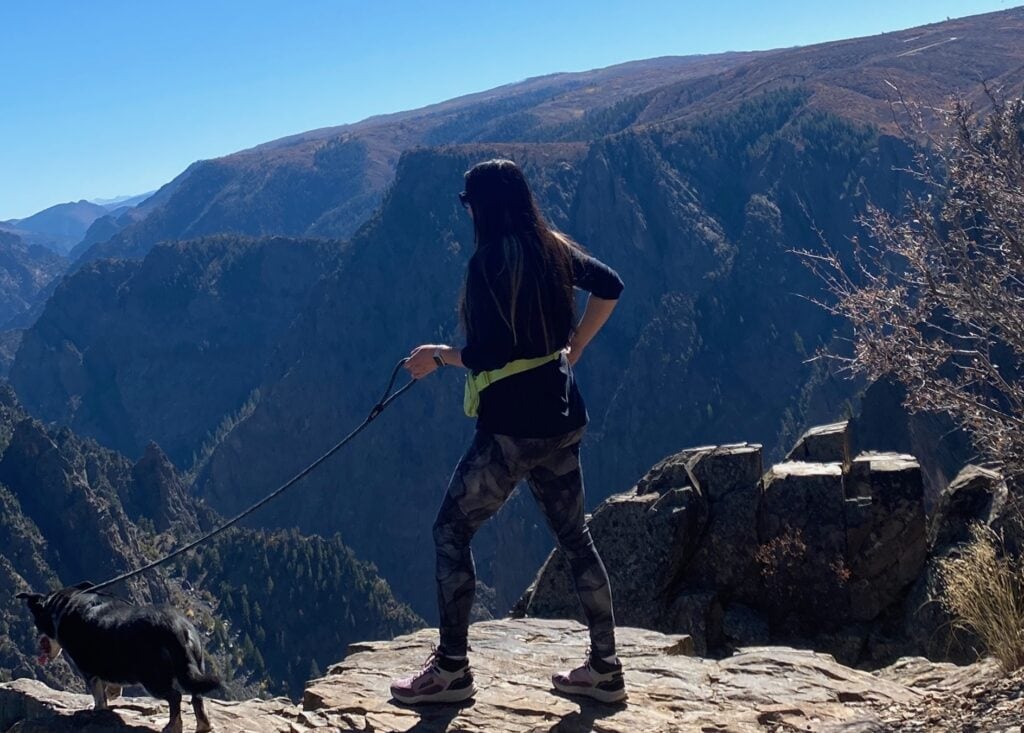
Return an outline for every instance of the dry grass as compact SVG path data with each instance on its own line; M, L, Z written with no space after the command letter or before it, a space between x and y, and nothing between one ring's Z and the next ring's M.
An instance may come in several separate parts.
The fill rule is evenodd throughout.
M939 571L943 587L942 603L955 618L954 625L972 631L983 641L989 653L996 657L1004 671L1008 673L1024 666L1024 569L1019 559L1002 555L999 551L1000 539L990 528L979 524L972 527L972 540L962 547L958 555L940 561Z

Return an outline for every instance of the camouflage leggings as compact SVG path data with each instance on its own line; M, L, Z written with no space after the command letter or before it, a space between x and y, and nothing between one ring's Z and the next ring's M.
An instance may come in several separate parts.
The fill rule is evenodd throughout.
M582 429L552 438L517 438L477 431L468 450L456 467L433 528L437 557L436 571L440 616L441 653L458 657L466 655L469 618L475 591L475 571L470 542L476 531L501 508L519 482L525 478L570 564L575 585L589 625L592 650L596 656L615 655L613 608L607 573L584 522L584 492L579 458Z

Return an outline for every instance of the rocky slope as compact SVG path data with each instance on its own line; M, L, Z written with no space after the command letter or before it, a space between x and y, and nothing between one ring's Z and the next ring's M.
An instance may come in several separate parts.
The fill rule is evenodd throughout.
M874 674L846 668L827 655L778 647L753 648L721 661L692 657L687 638L628 628L620 629L621 655L627 670L628 705L610 706L572 699L553 692L547 679L550 672L576 663L587 640L583 627L570 622L529 620L488 622L471 627L474 669L480 690L473 704L405 707L388 700L388 679L408 673L429 652L434 633L425 631L389 642L352 645L345 661L332 667L325 677L311 681L299 707L280 699L227 703L212 700L207 707L216 730L226 733L328 730L341 731L483 731L587 733L596 729L610 733L701 731L728 733L780 733L797 730L824 733L878 733L902 730L954 731L1011 730L1023 720L1020 710L1008 704L1023 692L1021 681L994 685L992 665L982 664L959 668L910 659ZM12 733L58 732L87 726L95 733L160 730L166 719L166 706L147 698L121 699L106 713L89 712L90 697L56 692L29 680L0 685L0 729ZM997 688L997 704L984 710L972 702L979 689Z
M477 141L489 142L591 140L637 124L654 124L725 108L768 90L797 85L810 89L813 108L838 113L858 122L892 127L893 84L910 97L937 103L954 89L968 90L983 102L977 80L984 79L1010 94L1020 89L1022 53L1016 38L1024 27L1024 18L1019 9L934 24L895 33L771 52L650 59L577 74L554 74L447 101L418 110L369 118L359 123L306 132L191 167L175 194L147 220L120 229L107 241L97 241L83 258L140 257L160 240L189 238L228 231L252 235L280 234L349 237L374 210L393 175L401 152L417 147Z
M120 225L104 239L92 235L89 248L77 247L75 253L82 261L108 257L141 257L160 240L193 238L223 231L251 235L327 236L347 239L374 212L393 177L401 152L418 147L477 140L550 139L551 134L565 135L565 124L587 118L587 112L608 109L623 100L675 81L706 76L735 66L760 54L728 54L646 60L589 72L545 76L402 113L373 117L358 123L302 133L210 161L199 161L178 177L175 190L145 220ZM550 127L554 133L537 132Z
M63 429L52 431L24 414L8 387L0 391L0 677L33 677L74 689L80 684L64 662L39 667L35 661L36 633L23 602L13 598L20 590L42 592L85 580L100 581L143 564L209 528L221 518L190 496L168 458L152 443L136 463ZM397 603L373 567L359 560L339 539L308 538L295 532L270 534L237 529L218 538L168 572L152 573L114 589L136 602L172 602L187 610L208 637L207 645L229 688L235 694L262 692L298 694L319 657L324 666L350 643L368 636L385 639L423 624L408 608ZM331 630L311 638L306 631L311 622L329 624ZM270 622L279 618L292 618L296 626ZM296 605L304 609L304 616L295 614Z
M30 308L35 304L47 285L61 274L68 264L65 258L42 246L33 244L26 244L20 237L0 230L0 326Z
M282 699L210 703L216 728L227 731L376 730L397 731L539 731L817 731L833 733L1012 730L1024 721L1018 701L1024 693L1024 677L1000 678L996 664L984 660L959 667L904 654L970 654L972 642L947 635L949 619L936 610L936 561L956 550L972 520L985 523L1018 545L1024 537L999 476L970 466L942 493L933 511L925 515L921 469L910 455L869 453L852 458L847 423L812 428L790 451L787 460L762 473L760 446L746 444L689 449L662 460L628 493L611 497L595 511L589 523L615 588L619 651L627 670L628 704L610 707L553 694L548 674L582 660L588 637L582 624L558 618L576 614L575 600L557 551L548 559L517 610L528 617L474 624L469 631L474 669L481 690L472 704L411 709L388 700L387 681L415 669L437 639L432 627L389 641L350 643L344 660L321 676L317 656L345 646L336 626L313 625L325 610L331 617L380 623L382 610L393 614L377 629L386 637L401 629L400 610L387 595L362 608L348 600L381 583L368 573L343 574L343 595L322 595L327 545L316 539L231 533L183 563L179 573L199 587L215 587L220 604L214 616L196 615L216 652L230 627L243 651L259 641L264 653L247 662L270 667L282 654L292 672L310 665L301 706ZM125 697L106 713L89 712L89 697L58 693L28 679L0 684L0 730L19 731L161 729L167 706L146 698ZM131 472L139 485L122 495L133 513L142 497L177 496L171 467L154 448ZM19 562L47 581L39 534L30 527L3 536ZM190 592L174 599L194 613L200 599ZM220 658L228 672L245 657L237 654ZM0 477L6 476L7 453L0 462ZM165 487L145 490L161 477ZM271 636L283 643L262 645Z
M38 321L25 334L9 378L29 412L56 421L132 457L139 457L149 441L157 441L177 465L187 468L200 459L204 444L213 442L246 407L263 380L266 363L271 361L279 342L313 285L338 260L339 244L322 240L251 239L217 236L202 240L161 245L140 261L97 262L79 270L56 289Z

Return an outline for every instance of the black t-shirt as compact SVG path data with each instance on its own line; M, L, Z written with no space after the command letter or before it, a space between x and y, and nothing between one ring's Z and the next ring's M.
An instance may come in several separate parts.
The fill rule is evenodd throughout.
M552 306L553 274L525 258L522 285L517 295L514 319L509 320L510 278L504 271L505 262L499 245L480 247L469 261L465 295L471 320L466 346L462 350L462 363L475 373L496 369L513 360L543 356L567 345L573 326L571 313ZM477 428L488 432L519 437L554 437L582 427L588 418L585 405L565 355L550 363L500 380L481 391ZM620 296L624 284L616 272L600 261L570 247L573 285L600 298L614 300ZM546 308L547 318L540 315Z

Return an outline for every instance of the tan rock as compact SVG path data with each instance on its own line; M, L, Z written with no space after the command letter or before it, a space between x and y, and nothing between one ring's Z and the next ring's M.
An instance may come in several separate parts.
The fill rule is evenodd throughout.
M113 702L109 711L93 711L92 696L56 691L35 680L21 679L0 685L0 731L7 733L47 733L85 729L92 733L137 733L162 730L169 718L167 703L147 697L122 697ZM329 727L329 717L321 713L307 713L287 699L279 698L271 700L253 700L238 702L207 700L207 711L218 733L275 733L294 730L303 731ZM185 730L194 730L195 721L188 704L183 706ZM302 716L307 716L317 724L305 721Z
M412 672L429 654L437 632L429 628L390 641L353 644L345 661L331 667L325 677L310 682L300 706L283 699L234 702L209 701L210 717L219 733L301 733L314 730L436 733L443 731L530 733L540 732L665 733L712 731L719 733L756 733L797 730L821 733L870 733L893 730L888 723L895 718L927 723L932 695L968 692L991 681L990 665L957 668L912 658L874 675L842 666L828 655L783 647L755 647L720 661L691 657L692 639L629 627L619 629L620 654L625 665L629 702L615 707L559 695L549 685L550 672L580 663L587 645L586 628L573 621L525 619L483 622L471 627L472 662L479 690L475 700L459 705L405 707L390 700L389 680ZM39 682L24 679L0 685L0 731L15 733L59 732L86 729L91 733L159 731L167 719L167 705L149 698L120 698L108 712L94 713L88 696L54 691ZM185 731L195 728L186 711Z

